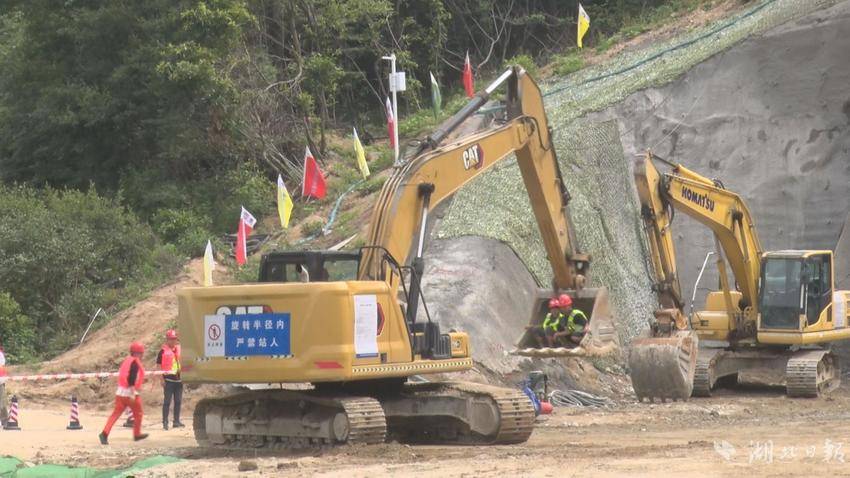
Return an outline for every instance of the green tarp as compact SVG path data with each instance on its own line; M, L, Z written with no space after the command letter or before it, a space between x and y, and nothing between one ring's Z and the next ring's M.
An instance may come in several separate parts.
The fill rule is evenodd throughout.
M158 455L140 460L129 467L121 470L103 470L81 467L70 467L62 465L45 464L28 467L19 459L12 457L0 457L0 477L5 478L120 478L132 476L137 472L152 467L175 462L181 460L175 457Z

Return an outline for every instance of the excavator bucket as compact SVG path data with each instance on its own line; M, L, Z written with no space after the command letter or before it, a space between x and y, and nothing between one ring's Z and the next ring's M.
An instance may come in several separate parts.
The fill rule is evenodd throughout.
M598 356L607 354L615 350L618 345L617 333L610 314L607 287L585 288L579 290L563 291L573 298L574 307L585 313L589 319L588 330L580 344L570 345L565 344L558 347L540 347L535 337L534 330L541 326L548 311L548 303L553 294L551 289L539 289L534 303L529 324L511 354L532 357Z
M693 389L698 345L698 338L695 332L691 330L675 331L670 337L641 337L633 340L629 355L630 376L635 393L639 401L646 399L650 401L687 400L691 395Z

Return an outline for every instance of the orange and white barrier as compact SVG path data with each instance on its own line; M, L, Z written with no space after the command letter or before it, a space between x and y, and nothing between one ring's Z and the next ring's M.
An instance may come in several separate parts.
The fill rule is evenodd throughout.
M0 380L7 381L33 381L54 380L77 379L86 379L95 378L104 379L118 376L118 372L93 372L89 373L73 373L51 374L21 375L12 375L4 377ZM152 371L146 371L145 374L154 376L161 375L165 375L166 371L157 370Z

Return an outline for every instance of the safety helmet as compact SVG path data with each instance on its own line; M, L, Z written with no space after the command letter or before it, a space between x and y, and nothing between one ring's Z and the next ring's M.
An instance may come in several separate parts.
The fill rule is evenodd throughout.
M556 298L552 298L551 300L550 298L548 305L549 309L555 309L560 307L560 303L558 299Z
M571 307L572 305L572 300L570 296L566 294L561 294L558 299L559 304L560 302L560 307L564 308L567 307Z
M145 350L144 346L141 342L135 341L130 344L130 353L138 353L143 354Z
M168 329L165 335L166 339L177 339L178 337L176 330L172 329Z

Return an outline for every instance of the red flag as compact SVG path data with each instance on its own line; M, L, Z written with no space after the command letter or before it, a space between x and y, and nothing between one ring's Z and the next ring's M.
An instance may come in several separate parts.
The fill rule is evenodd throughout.
M395 119L393 113L393 109L389 97L387 97L385 106L386 112L387 122L387 126L389 138L390 147L395 149Z
M474 95L474 83L472 70L468 52L466 54L462 78L463 80L463 85L466 93L469 98L472 98Z
M256 223L255 217L242 206L239 222L235 250L236 261L239 266L244 265L247 259L247 250L246 248L247 238L251 233Z
M307 146L305 154L304 167L304 173L302 185L302 196L320 199L324 198L326 194L326 186L325 179L316 160Z

